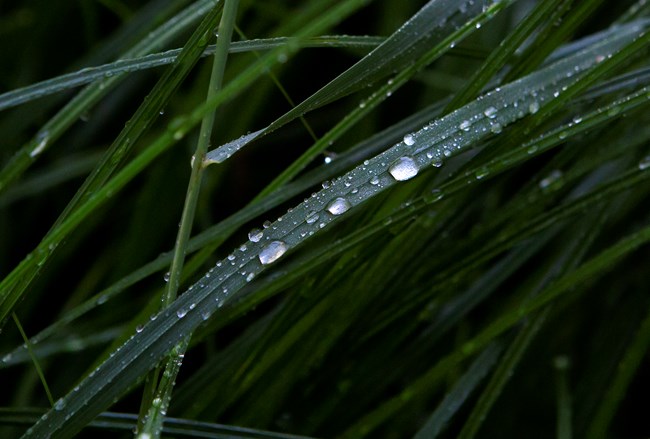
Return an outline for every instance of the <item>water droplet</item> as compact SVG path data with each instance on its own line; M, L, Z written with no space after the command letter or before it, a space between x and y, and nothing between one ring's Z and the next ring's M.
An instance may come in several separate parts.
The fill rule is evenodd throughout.
M377 176L373 176L370 181L370 184L375 185L379 184L379 177Z
M30 153L30 157L35 157L43 152L48 144L49 140L49 131L43 131L39 132L36 138L37 144L34 148Z
M497 123L493 123L490 128L491 132L495 134L498 134L502 132L502 128L501 124Z
M578 115L577 115L573 117L573 123L578 124L582 121L582 117Z
M229 254L227 257L228 260L231 261L235 260L235 258L236 258L234 254Z
M342 214L348 210L352 207L349 201L341 197L337 197L329 203L326 209L333 215L338 215Z
M60 411L64 409L66 405L65 401L61 398L59 399L58 399L54 405L54 409L57 411Z
M309 211L311 212L308 212L305 219L306 223L311 224L319 220L319 216L318 212L314 211Z
M246 281L249 282L255 277L255 274L252 272L248 274L246 278Z
M542 189L546 189L556 182L561 179L563 173L559 170L553 170L548 176L542 179L539 183L539 187Z
M328 189L330 186L330 182L326 180L327 181L323 181L322 184L323 189Z
M649 155L645 157L639 162L638 167L639 170L645 170L649 168L650 168L650 155Z
M477 180L479 180L485 177L489 174L489 171L487 167L481 167L475 171L475 176Z
M403 181L408 180L412 178L418 174L419 169L416 163L411 157L406 156L398 159L390 166L388 170L395 180L399 181Z
M460 123L459 128L464 131L469 131L470 129L471 124L470 121L466 120L464 120L464 121Z
M142 324L138 324L140 325L137 325L135 329L137 333L143 332L142 331L144 327Z
M415 140L412 134L408 134L404 136L403 140L406 145L410 146L414 144L415 144Z
M187 310L182 308L178 310L177 313L176 312L178 318L182 318L187 314Z
M263 231L259 229L253 229L248 233L248 237L250 241L255 243L260 241L263 236Z
M532 101L529 106L529 110L530 114L534 114L538 111L540 107L538 102L536 101Z
M273 241L262 250L259 254L258 257L260 261L263 265L267 265L273 263L278 259L287 251L287 247L285 243L281 241Z
M170 272L166 272L163 277L165 282L169 282L170 278Z
M267 220L267 222L266 220L263 224L263 226L265 229L270 227L271 226L271 222Z
M495 107L491 106L486 109L483 112L485 116L491 119L495 118L497 113L497 109Z

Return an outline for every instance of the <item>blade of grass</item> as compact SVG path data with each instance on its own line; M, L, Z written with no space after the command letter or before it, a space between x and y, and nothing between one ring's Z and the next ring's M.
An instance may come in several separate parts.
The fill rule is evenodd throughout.
M502 349L498 344L494 343L487 346L458 381L451 391L444 398L431 416L416 434L413 439L433 439L439 435L448 421L458 410L492 368L496 362Z
M246 284L246 279L262 271L269 243L282 238L286 248L291 248L304 240L302 233L306 234L315 227L305 221L307 211L314 210L321 216L316 231L334 220L336 215L326 214L325 210L334 197L349 194L356 196L346 199L352 206L395 184L387 180L379 187L371 184L363 185L373 177L368 169L379 169L384 172L387 166L410 151L406 144L401 143L356 169L286 215L284 221L278 221L265 232L264 243L250 243L216 267L217 271L196 284L197 291L191 290L179 298L169 309L162 312L155 322L150 322L123 347L120 352L105 362L96 373L87 379L83 389L83 398L70 397L69 402L75 401L75 421L92 415L93 411L111 401L111 395L119 395L124 389L116 385L106 390L95 376L109 374L114 378L118 376L135 376L143 373L170 348L179 341L177 337L200 324L203 315L209 315L236 291ZM481 126L491 124L477 119L472 126L478 130L469 132L457 127L457 120L467 120L464 113L477 114L474 105L470 104L443 119L449 130L436 133L435 138L446 138L453 133L456 147L465 147L485 135L488 130L481 130ZM503 105L503 100L516 87L527 88L532 80L538 88L544 86L538 82L539 76L533 73L525 82L518 81L509 88L504 87L493 95L488 94L480 104L489 105L493 98L496 105ZM584 60L577 64L586 69L594 63L593 52L586 51L549 67L551 71L576 68L576 59ZM421 154L420 165L432 163L434 159L427 156L427 143L432 146L434 151L440 151L440 144L431 145L432 141L423 129L418 140L427 140L416 152ZM47 420L38 424L46 428L55 427L75 428L71 421L60 416L48 416ZM635 32L627 33L619 31L615 37L603 44L610 50L618 50L617 44L623 45ZM549 81L557 81L557 77L543 70L540 74ZM348 181L364 189L355 193L346 185ZM512 113L500 112L501 116L517 120L517 111ZM122 364L124 352L133 354ZM602 44L593 50L604 50ZM552 95L554 89L543 91ZM240 277L242 271L246 274L246 278ZM295 219L299 227L292 224ZM554 82L557 88L562 86Z
M599 438L606 437L609 427L626 392L648 351L648 347L650 344L650 314L648 314L641 324L635 337L622 358L615 375L611 382L607 391L600 403L596 413L596 417L593 417L587 432L588 437Z
M24 145L20 149L0 171L0 192L4 190L13 182L53 143L74 123L117 84L123 76L114 76L97 81L82 91L52 118L42 126L33 139ZM124 55L125 58L144 55L157 49L193 24L200 17L205 14L216 5L218 0L199 0L157 28Z
M487 2L464 1L461 5L449 0L430 0L409 20L374 50L355 64L297 106L265 128L223 145L209 152L208 159L210 163L221 163L252 141L278 128L311 110L315 109L358 90L365 85L370 84L391 74L395 70L403 72L399 77L375 93L369 102L364 102L357 111L358 115L346 118L354 120L371 109L362 108L372 102L376 104L387 98L386 94L397 89L413 74L434 59L442 55L455 41L450 35L460 39L476 30L476 25L486 21L514 0L492 3L482 11ZM432 42L442 40L435 45L435 50L429 49ZM419 59L418 66L410 65Z
M197 146L193 156L192 169L187 191L184 208L176 241L172 263L170 269L170 274L162 301L163 308L167 307L176 299L188 244L195 213L204 170L203 162L212 134L215 116L215 110L206 114L202 122ZM163 421L169 405L173 388L188 345L190 334L186 339L173 349L165 365L154 372L155 376L164 370L158 383L153 379L149 380L153 391L156 384L155 395L145 389L142 407L148 407L145 414L141 417L141 428L137 433L139 438L159 438L162 432ZM231 39L238 8L238 0L225 0L224 9L218 29L219 36L213 62L211 77L207 95L208 99L214 96L221 88Z
M110 63L94 67L87 67L80 70L0 94L0 111L40 98L109 77L120 75L172 64L176 61L182 49L172 49L167 51L131 58L126 58ZM385 39L381 37L359 36L340 36L335 35L309 38L295 42L302 48L348 48L373 49ZM252 51L269 50L287 45L291 39L286 37L275 37L277 38L260 39L234 42L229 49L230 53L244 53ZM216 45L209 45L202 54L202 57L214 55Z

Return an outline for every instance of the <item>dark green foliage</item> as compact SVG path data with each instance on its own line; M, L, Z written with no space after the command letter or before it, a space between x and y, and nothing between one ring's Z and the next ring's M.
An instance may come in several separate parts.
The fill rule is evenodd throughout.
M650 434L643 412L648 376L643 367L650 339L650 300L647 295L650 185L649 72L650 10L642 1L561 0L431 1L352 0L295 2L144 0L136 2L8 2L0 19L0 49L12 66L0 70L0 241L1 437L63 437L131 432L140 412L167 416L162 431L154 423L143 431L155 437L520 437L638 437ZM165 365L179 369L169 406L152 396ZM234 30L232 43L214 45L219 28ZM168 307L160 305L172 259L175 263L164 303L179 295ZM176 238L179 220L191 239ZM172 387L174 373L161 380Z

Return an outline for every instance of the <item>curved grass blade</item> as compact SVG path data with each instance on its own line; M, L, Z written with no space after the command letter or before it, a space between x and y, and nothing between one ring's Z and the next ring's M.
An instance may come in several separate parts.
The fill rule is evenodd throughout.
M128 341L110 358L84 380L77 389L64 398L59 405L67 410L53 410L30 430L27 437L46 431L58 434L68 434L77 430L109 405L181 340L191 332L251 280L288 251L344 215L346 211L400 182L415 177L421 169L439 158L464 150L491 133L490 128L496 123L507 125L520 119L525 113L522 107L531 110L540 102L552 100L556 92L576 80L576 70L588 71L597 62L595 54L617 53L642 33L642 29L632 26L620 30L610 39L488 94L435 122L346 174L265 229L260 238L245 244L221 262L202 279ZM561 292L587 271L592 276L594 267L601 268L650 239L650 231L645 230L605 252L576 272L556 289ZM513 324L522 316L517 312L510 320L500 321L499 325L488 328L485 337ZM643 181L650 173L640 169L625 181ZM485 115L484 110L493 106L498 107L494 118ZM97 194L115 189L110 183ZM379 179L378 185L371 183L374 176ZM533 300L535 306L547 303ZM567 71L574 72L574 76L567 77ZM548 293L545 300L556 297ZM87 203L79 209L89 208ZM537 309L531 304L529 311ZM621 184L612 187L620 190Z
M149 69L174 63L183 49L172 49L167 51L128 59L123 59L96 67L87 67L75 72L63 75L21 88L0 94L0 111L40 98L109 77ZM291 38L281 37L234 42L230 49L230 53L243 53L253 51L263 51L285 46L291 43L303 48L354 48L371 50L383 42L384 37L354 36L335 36L328 36L314 37L293 42ZM216 45L209 45L202 54L203 57L213 55Z
M0 321L6 318L5 308L12 308L25 289L62 239L74 229L75 225L124 186L155 158L180 139L191 129L200 122L206 113L254 82L256 78L263 74L270 65L277 62L278 53L283 53L287 50L279 49L272 51L241 74L207 102L192 112L189 117L176 119L169 125L168 130L155 141L139 156L133 160L115 177L99 191L86 198L85 202L66 219L57 223L34 251L27 256L0 284ZM302 29L300 36L308 36L327 28L365 4L369 0L346 0ZM122 142L132 143L130 138L122 136Z
M435 45L467 22L469 17L479 15L485 7L487 12L499 10L507 2L473 1L464 0L460 2L449 0L430 0L409 20L374 50L332 81L264 129L256 131L253 135L227 143L209 152L207 158L209 163L221 163L255 139L274 130L308 112L349 94L392 74L394 70L400 71L414 63Z
M481 24L493 18L499 11L508 6L509 2L500 2L497 7L491 7L461 26L428 51L418 60L408 67L404 69L365 100L356 108L350 112L333 128L297 159L284 171L269 184L258 196L264 196L277 190L291 180L317 156L323 152L326 148L372 110L404 84L414 75L424 67L442 55L453 46L455 41L461 40L479 28ZM212 163L213 157L208 157L207 163ZM240 146L245 144L239 141ZM220 149L216 148L215 153Z

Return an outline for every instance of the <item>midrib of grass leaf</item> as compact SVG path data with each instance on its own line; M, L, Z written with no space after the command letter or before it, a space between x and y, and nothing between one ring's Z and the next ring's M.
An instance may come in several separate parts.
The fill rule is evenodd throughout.
M92 416L93 410L103 406L111 401L114 395L118 395L124 390L123 386L130 380L115 379L119 376L123 378L129 376L133 377L142 374L149 366L150 362L159 358L172 346L178 341L179 334L185 333L198 325L202 320L202 316L210 314L224 298L223 294L217 297L219 303L214 301L214 297L211 293L217 287L222 286L222 293L227 297L243 284L241 280L230 277L238 268L234 270L227 268L219 274L215 273L211 274L222 278L223 283L219 286L219 280L214 284L201 287L203 280L197 284L200 290L196 291L191 290L176 301L168 311L164 311L155 321L145 326L142 332L138 334L100 368L98 372L90 376L81 386L79 392L85 395L80 406L81 398L66 398L65 404L76 404L71 409L78 419L81 413L83 417ZM385 160L389 161L404 154L405 145L401 143L395 147L349 173L350 177L338 182L334 182L329 189L324 189L315 200L307 202L297 208L285 217L286 225L296 218L304 219L307 209L319 206L316 211L323 212L326 203L331 199L332 195L344 195L340 188L347 179L358 184L371 178L365 167L373 167ZM47 419L38 423L35 428L48 428L57 429L61 427L70 428L68 420L62 419L54 410ZM471 104L442 120L456 127L459 122L455 119L467 120L467 116L476 114L475 105ZM580 65L584 68L588 67L590 63L583 64L575 61L581 57L590 58L593 63L593 52L588 51L577 55L569 60L565 60L549 68L556 68L560 70L563 65L571 66ZM450 131L460 136L456 141L465 140L470 144L476 140L476 132L468 132L465 136L463 128ZM255 258L261 247L251 245L243 252ZM114 381L115 385L108 389L99 381L99 375L102 381L108 378L107 371L111 376L110 381ZM509 95L510 87L503 87L497 94L500 99ZM291 235L292 241L285 237L288 247L296 245L294 238L298 236L297 230ZM477 105L487 106L491 104L490 93L482 99L487 102L478 101ZM529 84L525 81L519 81L511 86L526 89ZM249 258L249 265L245 268L248 273L252 269L259 269ZM481 123L477 119L471 126L480 133ZM420 136L416 136L416 140L422 143L428 137L421 132ZM436 132L436 137L445 137L445 130ZM538 81L540 75L534 75L526 79ZM156 341L156 347L155 351L150 351L152 341ZM113 367L113 365L125 360L123 367ZM95 389L91 395L85 389L89 386ZM625 41L626 33L620 33L619 38ZM546 76L545 80L554 81L554 76ZM180 312L185 316L180 319L175 315ZM537 99L543 99L544 95L538 94ZM276 222L277 229L267 230L279 230L280 223ZM436 145L439 153L442 145ZM332 221L327 218L321 218L322 221ZM235 256L235 260L242 260L240 256ZM129 353L128 358L123 357L125 352ZM360 201L352 200L351 204L355 204ZM513 114L509 117L517 118L517 114ZM363 194L366 198L372 192ZM420 151L424 156L426 149ZM610 49L616 51L616 45ZM553 87L561 87L558 83ZM551 94L554 90L547 90ZM504 117L508 115L498 113ZM463 110L469 115L464 115ZM617 40L616 36L613 41Z

